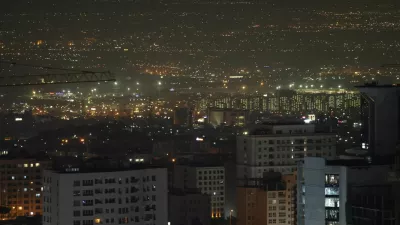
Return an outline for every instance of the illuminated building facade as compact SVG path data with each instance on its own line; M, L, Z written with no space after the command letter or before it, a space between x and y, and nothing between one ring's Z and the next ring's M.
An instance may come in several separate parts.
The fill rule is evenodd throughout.
M99 168L92 170L85 170L81 168L66 168L62 171L56 171L48 170L44 171L43 197L43 225L50 225L54 224L65 225L116 224L164 225L168 223L168 202L167 169L163 168L149 168L118 170L105 169L99 173Z
M211 211L210 214L211 218L223 218L228 215L224 215L225 207L225 168L222 166L193 165L192 165L176 165L174 169L174 173L173 178L174 182L174 188L183 189L198 189L201 193L206 194L210 196Z
M209 108L207 118L208 116L208 123L216 127L217 126L223 125L230 126L243 126L245 125L248 118L248 113L250 113L246 110L227 109Z
M311 156L323 157L329 159L334 159L336 156L336 135L332 133L316 133L314 124L305 124L300 121L271 121L271 122L250 127L243 135L237 137L237 152L236 156L237 168L237 176L239 179L256 178L261 178L264 172L279 172L283 174L290 174L295 171L297 162L303 160L304 157Z
M303 162L298 162L297 173L297 225L336 225L359 224L385 224L394 225L394 221L393 217L394 211L389 209L390 205L382 205L386 202L383 197L391 192L382 193L376 190L384 190L387 183L387 177L382 175L391 171L391 165L379 163L371 163L366 160L327 160L323 158L315 157L306 157Z
M237 213L238 217L237 224L240 225L292 225L296 224L296 188L295 190L296 180L295 175L286 175L282 176L278 173L269 173L269 175L274 174L275 177L248 180L250 182L237 187Z
M354 109L358 109L361 105L360 100L360 94L352 92L340 92L336 93L322 92L313 93L307 92L298 92L285 90L283 91L278 91L274 93L262 96L258 95L242 95L219 97L214 97L201 99L196 105L196 109L205 111L207 107L223 109L224 108L230 108L238 110L244 110L265 112L291 114L292 113L306 113L327 112L331 110L347 113Z
M8 207L11 209L9 214L3 218L10 219L19 216L25 216L42 215L42 175L43 169L46 169L49 165L49 161L33 159L24 159L0 159L0 205Z

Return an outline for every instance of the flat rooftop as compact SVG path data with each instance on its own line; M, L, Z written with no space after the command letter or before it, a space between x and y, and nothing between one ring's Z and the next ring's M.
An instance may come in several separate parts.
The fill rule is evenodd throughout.
M357 88L399 88L400 86L400 84L378 84L378 82L372 82L370 83L365 83L364 85L360 85L354 86Z
M346 160L348 159L332 160L328 160L326 161L326 165L333 166L339 166L358 167L378 166L381 165L393 165L395 162L395 157L391 156L386 156L382 157L372 157L370 161L366 159L354 159Z
M52 171L56 173L65 174L69 174L90 173L102 173L115 172L132 171L136 170L155 169L166 169L166 167L164 166L148 164L140 164L118 165L92 165L84 164L82 165L77 166L75 165L70 167L69 168L67 164L66 166L55 169L50 169L47 171Z

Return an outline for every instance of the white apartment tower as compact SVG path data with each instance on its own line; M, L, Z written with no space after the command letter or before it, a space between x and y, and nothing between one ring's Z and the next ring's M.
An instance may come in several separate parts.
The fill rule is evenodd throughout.
M215 218L225 217L225 168L222 166L191 165L190 165L176 165L174 171L174 188L185 189L197 189L203 194L208 194L210 197L211 208L210 217Z
M77 168L69 168L64 171L54 171L48 170L44 171L43 198L44 203L43 208L43 225L81 225L104 224L117 225L115 224L162 225L168 224L168 203L167 170L164 168L152 168L132 170L133 169L119 170L104 170L100 172L99 169L90 171Z
M296 163L301 160L306 156L322 157L328 159L334 159L336 156L336 135L332 133L316 133L314 124L306 124L299 122L271 122L255 126L250 129L237 138L237 179L256 178L262 178L264 172L279 172L283 174L292 174L296 169Z

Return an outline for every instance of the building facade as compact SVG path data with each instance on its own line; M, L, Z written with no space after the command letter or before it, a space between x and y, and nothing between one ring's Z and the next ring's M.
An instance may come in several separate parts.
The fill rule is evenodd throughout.
M387 85L367 84L368 85L358 87L361 93L361 119L362 123L361 136L362 149L369 150L370 154L377 155L381 155L394 154L400 139L400 121L399 117L400 111L400 86Z
M251 128L242 135L237 137L237 152L236 156L237 168L237 175L238 179L256 178L262 178L264 172L280 172L284 174L290 174L294 172L296 168L296 163L301 160L306 156L313 156L322 157L333 160L336 156L336 135L332 133L319 133L315 132L315 125L311 124L304 124L297 122L273 122L273 123L258 125Z
M229 126L243 126L246 124L248 117L249 111L245 110L228 108L221 108L223 109L215 108L209 108L207 113L208 123L214 126L214 127L222 125Z
M44 181L43 192L44 198L43 211L43 225L77 225L112 224L164 225L168 223L168 203L167 170L163 168L154 168L114 171L116 170L105 170L101 172L97 169L97 172L75 168L68 168L64 171L54 171L48 170L44 171Z
M306 157L303 162L298 162L297 193L297 217L298 225L319 225L323 224L328 225L367 224L366 221L373 221L373 218L378 216L373 214L363 215L366 220L359 222L360 217L352 218L352 214L357 215L360 211L360 202L362 203L367 195L371 201L376 186L383 186L387 181L387 177L382 175L387 175L390 170L390 165L371 165L368 161L358 160L342 160L328 161L323 158L311 157Z
M248 180L250 182L242 186L237 187L237 213L238 217L237 224L240 225L292 225L296 224L296 175L283 175L281 178L280 173L275 173L279 175L279 176L272 179L270 178Z
M225 204L225 168L222 166L215 166L193 165L190 166L186 165L176 165L174 169L173 180L174 180L173 184L174 188L183 189L198 189L201 193L206 194L210 196L211 209L210 216L212 218L224 218L226 213Z
M0 161L0 205L9 207L11 210L8 215L3 216L3 219L11 219L20 216L25 216L42 215L42 175L43 169L46 169L50 164L50 162L45 160L40 160L31 158L9 159L5 155Z
M168 220L171 224L180 225L195 225L199 224L206 225L210 225L211 220L210 215L211 208L210 207L210 196L206 194L202 194L196 190L169 190L169 205Z

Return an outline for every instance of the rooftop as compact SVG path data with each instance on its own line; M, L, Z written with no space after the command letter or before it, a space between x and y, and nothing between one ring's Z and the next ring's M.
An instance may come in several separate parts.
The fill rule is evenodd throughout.
M53 168L51 171L58 173L74 174L79 173L96 173L115 172L150 169L154 169L167 168L159 165L147 164L142 163L138 164L134 163L134 164L124 162L116 160L112 160L107 158L93 158L87 161L78 164L72 165L70 164L58 165L58 168Z
M379 85L378 82L372 82L370 83L366 83L363 85L354 86L357 88L396 88L400 87L400 84L383 84Z
M179 162L177 165L181 166L196 167L224 167L224 165L222 164L213 163L209 163L203 162L205 163L199 162L182 162L184 163Z
M29 160L44 161L48 161L50 160L48 156L45 154L44 153L32 154L29 153L24 151L10 151L9 154L0 156L0 160Z
M389 156L386 156L382 157L375 157L368 159L369 158L363 159L346 159L332 160L328 160L326 161L326 165L333 166L339 166L358 167L376 166L383 165L390 165L394 164L394 158L396 157Z

